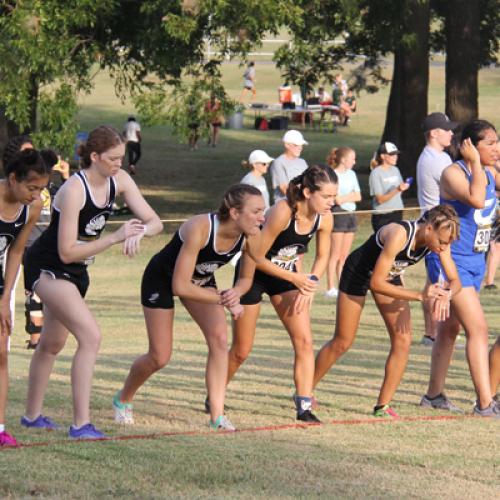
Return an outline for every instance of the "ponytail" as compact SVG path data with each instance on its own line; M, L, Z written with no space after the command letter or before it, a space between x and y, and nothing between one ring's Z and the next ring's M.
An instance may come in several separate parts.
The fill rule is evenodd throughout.
M301 174L291 180L287 188L286 197L287 201L293 212L296 212L297 208L297 203L305 199L304 192L306 188L312 193L321 189L321 185L329 183L334 184L338 184L338 178L336 174L331 168L326 165L321 164L317 164L307 168L302 174Z

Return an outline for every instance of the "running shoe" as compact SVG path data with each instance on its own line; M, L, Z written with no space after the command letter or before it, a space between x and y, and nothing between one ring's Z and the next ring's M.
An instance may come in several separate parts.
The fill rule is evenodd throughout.
M439 394L439 395L431 399L426 395L423 396L420 402L420 406L426 408L431 408L441 410L449 411L453 413L459 413L463 414L464 412L462 409L456 406L443 394Z
M312 410L306 410L300 413L297 413L296 420L299 421L309 423L321 423L321 421L310 411Z
M211 419L209 422L209 427L211 430L218 431L218 430L225 431L236 431L236 428L234 426L230 421L225 415L222 415L217 418L215 422L214 423Z
M474 416L483 417L488 417L498 419L500 419L500 406L493 399L489 406L484 409L480 409L478 403L474 404L473 414Z
M394 418L396 419L401 417L388 405L384 405L383 407L376 409L374 407L373 415L376 417L389 417Z
M0 433L0 447L17 447L18 445L16 439L5 431L4 431Z
M484 286L484 290L491 291L497 290L498 287L494 284L489 284Z
M421 340L420 344L426 346L432 347L434 345L435 339L429 336L425 335L424 335Z
M116 423L126 425L134 425L133 408L132 403L125 403L120 401L120 397L121 391L118 391L113 398L114 419Z
M45 429L49 431L56 430L62 428L50 418L46 416L40 415L36 419L32 420L28 419L26 416L22 416L20 420L21 425L28 428L32 428Z
M104 433L97 429L96 429L94 425L90 423L88 423L79 428L76 428L72 425L70 426L68 435L71 439L80 440L91 440L106 439L107 437Z

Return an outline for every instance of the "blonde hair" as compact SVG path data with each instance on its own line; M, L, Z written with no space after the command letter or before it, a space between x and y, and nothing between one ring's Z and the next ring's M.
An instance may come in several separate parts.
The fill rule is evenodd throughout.
M326 159L327 164L334 169L338 167L343 159L350 153L355 153L354 149L346 146L340 147L331 149Z

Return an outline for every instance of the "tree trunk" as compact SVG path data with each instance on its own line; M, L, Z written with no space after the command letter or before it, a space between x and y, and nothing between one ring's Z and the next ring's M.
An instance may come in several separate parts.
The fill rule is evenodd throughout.
M478 1L462 0L447 0L446 5L446 66L445 70L446 76L446 112L452 120L465 123L478 117L478 75L480 56L480 7Z
M5 110L0 106L0 159L3 152L4 148L10 138L20 133L19 127L12 121L7 118L5 114Z
M425 142L421 126L424 119L427 114L429 73L429 34L430 12L429 1L415 0L408 0L406 12L403 18L406 25L404 31L406 41L410 38L411 42L401 42L395 51L393 77L391 84L390 94L382 140L394 142L402 152L400 156L398 165L404 178L410 176L415 177L416 162Z

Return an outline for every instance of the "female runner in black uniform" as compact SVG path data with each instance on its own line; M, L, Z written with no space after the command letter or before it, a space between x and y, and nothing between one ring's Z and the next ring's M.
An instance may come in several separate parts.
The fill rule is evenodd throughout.
M16 439L5 431L5 413L7 401L8 381L8 359L9 337L12 330L13 312L11 308L11 298L26 243L31 232L40 214L42 206L41 193L48 183L49 179L49 171L38 152L34 150L28 150L19 153L4 166L5 179L0 181L0 261L1 265L0 274L0 446L17 446Z
M71 439L98 439L106 436L90 423L89 405L93 371L100 343L101 334L98 326L84 299L89 283L87 266L93 262L94 256L115 244L123 242L123 254L133 256L138 250L141 237L157 234L163 228L159 218L145 200L128 174L120 169L125 152L125 144L119 133L111 127L101 126L91 132L87 142L80 150L84 168L69 179L61 188L54 199L52 217L49 227L29 249L25 261L26 282L39 295L44 305L44 323L40 342L33 356L30 368L26 413L20 421L25 427L50 429L59 427L52 420L41 415L43 400L56 356L63 349L69 332L75 336L78 344L72 366L72 382L74 421L68 433ZM100 237L111 211L114 197L122 193L128 206L139 219L130 219L116 231Z
M206 383L210 399L211 420L209 424L212 429L236 430L224 413L225 385L227 370L227 329L224 305L236 320L243 311L238 298L251 287L254 266L247 265L233 288L222 292L217 289L214 272L233 258L241 250L246 261L246 254L253 256L260 245L260 226L264 220L265 203L260 191L252 185L237 184L227 191L217 213L206 214L194 216L182 225L168 244L152 258L144 273L141 294L149 342L149 351L134 362L122 390L117 393L113 401L116 423L133 424L132 399L137 391L153 373L164 367L170 359L172 350L174 309L173 295L178 296L205 336L209 351L206 370Z
M375 416L399 417L389 405L406 369L411 341L410 300L421 301L426 298L435 298L433 310L437 320L445 320L449 315L450 298L460 290L461 286L455 266L451 256L450 245L459 236L459 220L454 209L446 205L439 205L426 212L419 221L400 221L391 223L381 228L360 247L350 254L345 264L341 277L337 302L335 334L333 338L323 346L317 356L314 378L314 388L333 365L350 347L354 340L368 289L372 291L374 299L387 327L391 342L391 349L385 365L385 375L374 412ZM405 289L402 285L401 277L407 267L416 264L431 251L437 253L449 280L449 290L445 290L438 284L430 286L422 292Z
M268 212L262 232L262 241L252 288L240 301L244 306L244 315L234 322L233 341L229 354L228 383L251 352L263 293L267 293L290 337L295 351L294 378L296 389L295 399L298 420L309 422L319 421L311 411L311 398L314 369L314 359L309 307L319 279L324 272L328 263L332 220L330 213L337 190L337 176L330 167L314 165L290 182L287 193L287 198L276 203ZM297 262L301 254L305 253L309 242L316 233L316 255L310 275L297 271Z

